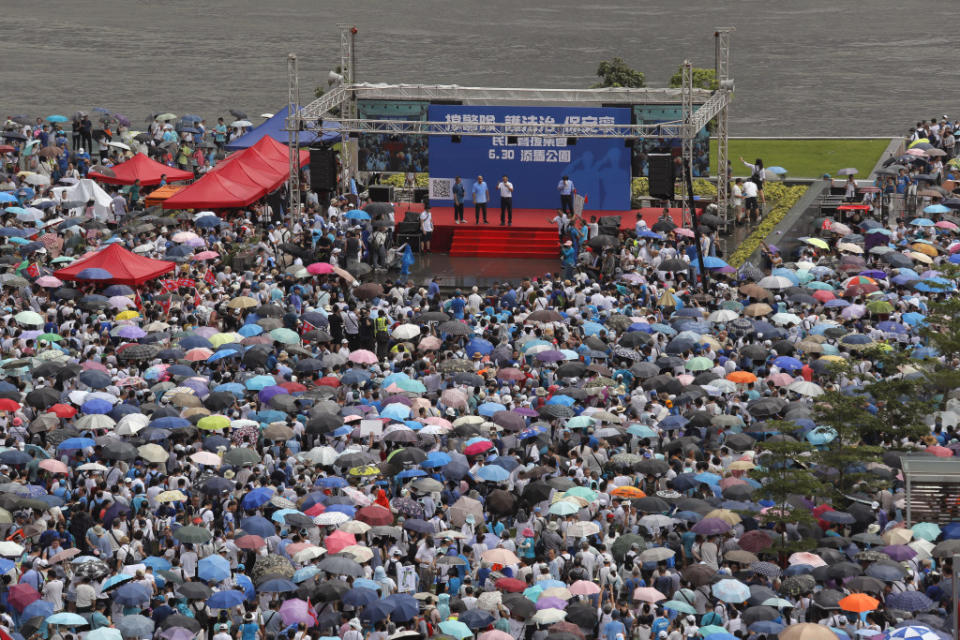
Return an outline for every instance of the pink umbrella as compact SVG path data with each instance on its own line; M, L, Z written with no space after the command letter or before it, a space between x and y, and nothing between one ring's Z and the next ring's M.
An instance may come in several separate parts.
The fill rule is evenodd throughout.
M794 377L788 374L784 373L778 373L772 375L768 377L768 380L772 382L778 386L786 386L790 384L795 381Z
M423 351L434 351L439 350L443 342L438 338L434 336L425 336L418 345L418 350Z
M678 227L673 230L675 234L679 236L690 237L694 237L694 232L689 229Z
M789 558L789 562L791 565L800 564L805 564L814 567L826 566L827 563L818 555L810 552L798 552L792 554Z
M425 424L433 425L448 429L452 428L452 423L444 418L438 417L429 417L424 420Z
M654 588L650 587L639 587L633 591L633 600L651 603L655 603L666 599L666 595Z
M960 227L959 227L954 223L946 220L942 220L935 223L935 227L942 229L953 231L957 231Z
M585 596L600 593L600 588L593 582L582 580L578 580L569 586L569 590L571 594Z
M333 273L333 266L328 263L324 262L316 262L308 265L307 269L308 273L315 275L320 275L329 274Z
M718 483L721 489L725 489L731 486L742 485L748 484L747 482L741 479L733 477L725 477Z
M98 370L106 373L110 373L104 364L90 360L86 360L81 365L82 370Z
M324 546L326 547L328 554L333 554L337 553L346 547L357 544L356 539L354 535L343 531L338 530L328 536L324 540Z
M685 386L692 384L695 379L693 375L687 374L682 374L676 377L678 381Z
M481 634L478 638L478 640L514 640L512 636L505 632L498 630L491 630Z
M65 474L69 472L67 465L58 460L52 458L41 460L39 464L38 463L39 468L43 469L52 473L60 473Z
M866 306L858 304L854 304L844 308L841 312L841 316L846 319L857 319L863 317L866 312Z
M297 625L301 623L308 628L317 625L317 617L315 611L303 600L295 598L285 600L279 609L279 613L285 625Z
M469 405L466 396L462 391L455 389L449 389L443 391L441 398L441 402L448 407L461 408L465 408Z
M200 261L211 260L219 257L219 252L209 251L204 251L191 256L191 260Z
M351 352L348 358L350 361L358 364L375 364L379 361L377 357L372 351L361 349Z
M52 288L56 288L62 286L63 282L56 277L47 275L48 276L42 276L35 281L35 285L36 284L42 287Z

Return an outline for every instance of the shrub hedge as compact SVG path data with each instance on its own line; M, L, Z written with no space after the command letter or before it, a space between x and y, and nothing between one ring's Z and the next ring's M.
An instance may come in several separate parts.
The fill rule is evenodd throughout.
M784 218L789 211L800 199L809 187L803 186L787 187L781 183L766 183L764 193L767 202L774 204L770 210L761 222L730 256L726 262L737 269L758 249L763 241Z

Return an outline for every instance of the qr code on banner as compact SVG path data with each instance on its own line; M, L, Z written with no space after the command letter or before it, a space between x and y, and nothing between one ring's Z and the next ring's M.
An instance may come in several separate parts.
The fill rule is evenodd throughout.
M429 183L429 196L431 200L447 200L452 199L452 179L446 178L430 178Z

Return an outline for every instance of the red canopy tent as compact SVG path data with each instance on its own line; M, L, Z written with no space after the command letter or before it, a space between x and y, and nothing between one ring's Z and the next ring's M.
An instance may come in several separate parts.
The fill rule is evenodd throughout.
M266 135L254 145L231 156L194 183L163 202L163 207L167 209L220 209L246 206L279 188L289 178L289 148ZM303 149L300 153L300 167L309 162L309 151Z
M167 182L175 182L193 180L195 176L192 172L178 169L158 162L139 152L133 158L112 167L115 177L108 176L91 171L87 176L102 183L129 185L134 183L138 178L142 186L151 186L160 184L162 176L166 176Z
M97 268L104 269L114 276L112 279L96 281L103 284L115 284L138 285L174 270L176 265L174 262L153 259L138 255L125 249L116 242L98 251L84 256L64 268L54 272L55 277L65 281L74 281L78 279L77 274L88 268Z

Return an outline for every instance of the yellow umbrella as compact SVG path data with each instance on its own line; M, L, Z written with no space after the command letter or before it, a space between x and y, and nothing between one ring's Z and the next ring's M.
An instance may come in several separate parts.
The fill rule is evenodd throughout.
M843 357L836 355L823 355L818 359L823 361L832 362L845 362L845 359Z
M214 347L218 347L224 344L240 342L244 337L239 334L231 332L229 333L218 333L211 336L209 340Z
M372 550L365 546L361 545L350 545L341 549L341 553L347 553L353 556L358 563L363 563L372 559L373 555Z
M128 309L120 312L115 316L115 320L119 321L139 318L140 314L136 311Z
M737 460L732 463L729 468L732 470L750 470L755 468L755 465L751 462L747 460Z
M162 491L157 497L158 502L170 502L185 501L188 499L185 494L178 490Z
M925 264L932 264L932 258L926 254L915 251L908 251L904 254L916 261Z
M365 466L359 466L349 469L348 473L353 476L362 476L360 477L372 476L380 474L380 469L374 465L367 465Z
M703 516L706 518L716 518L724 521L733 526L741 522L741 517L736 513L728 509L716 509Z
M244 309L259 306L259 302L254 298L247 296L239 296L232 299L227 303L227 307L231 309Z
M202 430L221 430L230 427L230 419L222 415L210 415L202 418L197 422L197 427Z
M823 240L819 238L808 238L804 240L807 244L823 249L828 249L829 245Z
M849 243L838 243L837 248L841 251L846 251L851 253L860 254L864 252L863 248L855 244Z
M924 243L918 242L910 245L911 249L915 251L919 252L931 257L935 257L939 255L938 250L934 246Z

